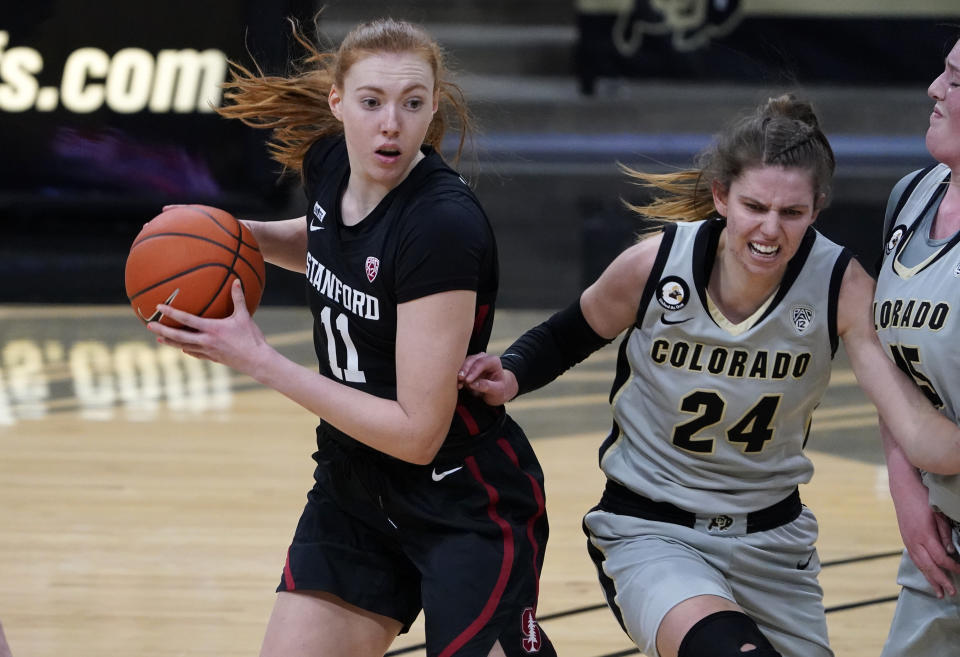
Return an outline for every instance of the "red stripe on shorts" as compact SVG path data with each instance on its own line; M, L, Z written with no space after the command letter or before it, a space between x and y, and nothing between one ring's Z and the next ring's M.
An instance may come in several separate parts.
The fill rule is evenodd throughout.
M537 565L537 559L540 549L540 545L536 540L534 534L534 529L536 522L545 514L545 497L543 491L538 482L533 476L528 473L524 473L530 481L532 491L537 504L537 512L527 521L527 536L529 541L533 548L533 561L532 565L536 578L536 594L538 600L539 592L539 573ZM518 469L520 468L518 457L506 439L500 438L497 442L499 446ZM536 611L536 605L533 610Z
M283 570L284 585L287 591L292 591L296 590L296 587L292 572L290 565L290 548L288 548L287 556Z
M475 419L466 407L462 404L458 403L456 406L456 411L465 425L470 435L475 435L479 434L479 427Z
M495 488L485 482L474 457L469 455L464 462L473 477L486 489L489 501L487 509L488 516L500 527L503 538L503 556L500 571L495 585L479 616L458 636L440 652L439 657L449 657L454 654L479 632L489 621L500 602L511 572L514 555L513 536L511 526L497 512L496 506L499 501L499 493Z
M473 330L473 336L478 336L490 309L490 304L485 304L478 307L475 316L475 320Z

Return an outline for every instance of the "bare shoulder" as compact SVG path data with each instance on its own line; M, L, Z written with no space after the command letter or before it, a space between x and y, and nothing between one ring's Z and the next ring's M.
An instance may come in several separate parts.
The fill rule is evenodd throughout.
M662 240L662 234L658 234L642 240L630 246L618 255L603 274L609 274L632 286L638 283L645 283L656 259Z
M871 310L875 288L875 281L856 259L851 259L842 279L839 296L838 311L838 331L841 336L845 335L852 329L872 330L872 314Z
M597 280L585 290L581 298L581 307L590 324L598 334L608 338L613 338L633 323L637 309L662 241L662 235L656 235L645 239L629 247L614 259Z

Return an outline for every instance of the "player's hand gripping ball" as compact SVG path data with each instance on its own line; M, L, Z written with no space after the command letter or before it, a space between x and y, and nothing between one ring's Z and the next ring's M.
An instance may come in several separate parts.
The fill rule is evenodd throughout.
M168 326L179 327L179 323L161 315L156 309L157 304L164 303L193 314L208 318L224 318L232 313L231 283L237 277L241 282L248 311L253 314L260 302L265 280L264 261L258 245L251 231L227 212L213 207L198 205L184 205L169 208L149 221L133 241L125 266L125 282L126 292L135 313L143 322L158 321Z

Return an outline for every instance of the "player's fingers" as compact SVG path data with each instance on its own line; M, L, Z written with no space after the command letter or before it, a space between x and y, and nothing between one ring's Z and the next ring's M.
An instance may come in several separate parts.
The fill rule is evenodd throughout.
M484 357L476 359L470 366L464 378L467 383L471 384L477 381L497 375L501 369L498 356L484 355Z
M955 590L948 575L940 567L932 566L922 572L938 598L942 598L945 594L951 596L955 594Z
M472 382L467 383L468 389L475 394L480 395L484 394L490 390L491 386L488 380L484 379L479 379Z
M182 345L200 345L203 341L203 335L196 331L186 330L165 325L158 321L152 321L147 324L147 329L159 336L164 340L164 344L179 347Z
M948 573L953 573L960 574L960 565L951 556L943 554L942 556L933 558L934 564L938 571L942 571L947 579L945 587L950 595L954 595L956 591L951 578Z
M201 360L214 360L204 353L188 348L184 348L180 350L185 354Z
M237 278L232 281L231 293L233 304L233 317L244 318L249 316L246 305L241 281Z
M196 330L203 330L211 320L208 320L165 304L158 304L156 308L163 315L183 325Z
M960 574L960 564L954 558L951 553L948 553L944 545L936 542L931 542L925 546L925 550L930 560L938 569L949 572ZM949 591L950 595L954 594L952 581L950 581ZM951 540L948 535L947 541Z
M932 588L934 593L938 598L942 598L945 591L949 592L953 587L948 576L935 562L935 557L926 546L919 546L917 550L911 554L911 559L924 576ZM940 546L934 545L933 549L937 550Z
M465 359L458 373L458 377L463 378L469 375L477 361L488 355L484 352L477 352L479 353L468 355Z
M952 554L956 552L952 538L952 527L946 517L941 513L937 513L933 515L936 528L940 541L946 552Z

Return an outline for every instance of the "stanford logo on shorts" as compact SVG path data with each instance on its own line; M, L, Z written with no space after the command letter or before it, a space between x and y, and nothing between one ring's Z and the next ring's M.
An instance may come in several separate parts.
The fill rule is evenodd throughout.
M523 636L521 640L522 646L525 652L530 653L535 653L539 652L541 645L541 638L540 629L535 618L535 614L532 607L527 607L522 611L521 630Z
M372 283L378 274L380 262L378 258L371 256L366 258L365 269L368 280Z

